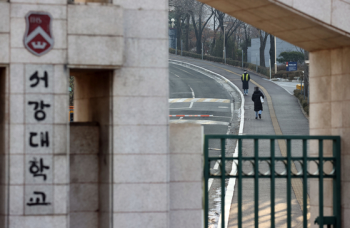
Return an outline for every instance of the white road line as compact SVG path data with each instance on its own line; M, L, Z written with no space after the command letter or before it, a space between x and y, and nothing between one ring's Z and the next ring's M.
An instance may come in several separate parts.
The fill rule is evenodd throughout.
M228 126L229 124L229 122L218 121L204 120L185 120L181 119L183 120L171 120L168 122L173 123L194 123L204 125L221 125Z
M192 94L192 98L195 99L195 95L193 90L189 85L190 90L191 88ZM194 102L191 102L189 108L192 108ZM193 100L192 99L192 101L193 101Z
M169 101L169 103L178 103L187 102L185 103L194 102L203 102L220 103L230 103L230 99L226 99L208 98L170 98ZM193 93L191 92L186 92L187 93ZM186 93L184 92L182 92L182 93ZM193 94L192 94L193 96L195 95Z
M240 94L241 98L241 105L239 115L240 120L241 118L239 130L238 134L241 135L243 134L244 120L244 106L245 100L243 94L239 88L234 84L226 78L221 75L199 66L192 64L176 60L169 60L173 62L172 63L181 65L185 65L188 67L195 67L196 70L199 69L205 72L207 72L218 77L223 79L224 80L234 88L235 88L238 93ZM229 181L227 188L225 200L225 216L224 220L226 228L228 227L228 223L232 199L233 197L236 178L230 178ZM237 140L236 146L235 153L234 151L233 157L237 157L238 155L238 142ZM236 175L237 171L236 167L232 167L231 174L232 175ZM216 227L221 227L221 215L219 215L219 219L218 226Z
M179 78L181 77L179 76L178 75L174 73L174 75Z

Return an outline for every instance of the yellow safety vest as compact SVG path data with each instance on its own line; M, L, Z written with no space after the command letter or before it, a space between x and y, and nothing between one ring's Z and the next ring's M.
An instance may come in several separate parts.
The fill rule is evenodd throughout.
M248 76L249 74L247 72L246 74L242 74L242 80L244 81L248 81ZM245 78L243 77L246 76Z

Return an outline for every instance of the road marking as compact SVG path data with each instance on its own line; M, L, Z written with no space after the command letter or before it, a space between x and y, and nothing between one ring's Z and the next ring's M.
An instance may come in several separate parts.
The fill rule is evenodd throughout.
M271 97L265 88L253 80L251 79L250 81L257 86L262 90L266 97L267 102L274 130L276 135L283 135L279 124L277 118L275 111L273 106ZM292 186L297 200L301 209L302 211L303 209L303 185L301 180L299 179L294 179L293 177L292 182ZM287 157L287 153L286 144L285 140L277 140L282 156ZM208 65L211 65L215 67L220 68L231 73L241 76L240 74L231 71L214 65L208 63ZM294 163L292 163L291 171L295 173L297 173L297 171ZM307 196L307 201L309 205L309 196ZM224 227L227 227L226 223ZM229 221L225 221L225 223L227 222Z
M230 103L230 99L225 99L209 98L172 98L174 99L169 99L169 103L173 103L188 102L192 102L190 103L197 102L207 102L224 103Z
M180 119L182 120L171 120L168 122L173 123L192 123L204 125L221 125L228 126L229 124L229 122L218 121L204 120L186 120Z
M213 117L213 115L169 115L169 117Z
M226 109L230 107L222 106L218 106L218 108Z
M240 118L240 124L238 133L239 135L243 134L244 120L244 104L245 100L243 94L239 88L229 80L221 75L219 74L199 66L193 64L187 63L185 64L190 65L203 70L212 74L220 78L221 78L231 86L236 89L239 94L240 94L241 100L241 105L239 114L238 118ZM225 213L226 211L224 223L225 221L225 227L227 228L228 224L229 214L231 206L231 202L233 197L236 178L230 178L227 187L225 202L224 201L225 207ZM237 157L238 155L238 140L235 148L235 152L233 153L233 157ZM233 167L230 174L233 175L237 174L237 169ZM218 226L216 227L221 227L221 217L219 214L219 219ZM171 60L175 62L179 62L183 64L184 62L179 61L175 60ZM209 192L210 188L208 188Z
M195 99L195 95L193 90L189 85L190 90L191 88L192 94L193 99ZM191 102L189 108L192 108L194 102Z
M178 67L174 67L177 68L179 70L183 71L189 74L191 74L191 73L182 69Z

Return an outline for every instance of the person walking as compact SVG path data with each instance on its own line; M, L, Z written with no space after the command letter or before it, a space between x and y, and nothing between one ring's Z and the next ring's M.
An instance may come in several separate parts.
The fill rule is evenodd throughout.
M249 87L250 76L247 72L247 70L244 70L244 73L243 73L241 78L242 82L243 92L244 90L244 95L248 95L248 91Z
M261 119L261 115L263 110L263 105L262 105L264 101L263 102L264 97L263 93L259 90L259 87L255 87L255 90L253 94L252 95L252 100L254 103L254 110L256 113L256 119Z

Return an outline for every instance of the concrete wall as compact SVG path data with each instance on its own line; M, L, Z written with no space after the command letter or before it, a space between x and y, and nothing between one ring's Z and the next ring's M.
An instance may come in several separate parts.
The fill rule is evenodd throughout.
M98 143L99 141L99 156L98 161L99 167L98 178L98 182L95 182L95 186L94 191L96 195L99 195L98 199L99 205L98 207L100 220L98 220L101 228L107 227L111 226L110 222L112 214L112 165L113 161L112 132L112 109L111 104L112 100L111 95L111 88L113 76L113 71L109 70L79 70L71 69L71 76L74 76L74 121L79 122L96 122L99 126Z
M260 62L260 38L253 38L255 39L251 39L251 47L248 47L248 62L255 64L257 63L259 66ZM288 51L297 51L296 46L293 45L278 38L276 38L276 51L277 59L281 52ZM266 42L265 53L265 66L268 67L269 65L270 53L269 55L270 47L270 37L269 35Z
M5 67L0 68L0 227L6 227L7 223L6 219L7 211L7 203L8 205L7 196L7 189L8 191L7 185L8 181L7 176L8 160L9 156L7 146L7 134L8 126L7 128L8 120L7 97L6 88L8 80L7 72Z
M350 212L350 203L349 199L350 179L348 174L350 170L350 157L349 153L350 147L349 141L350 133L350 123L349 119L350 113L350 97L346 91L350 85L350 48L341 48L339 49L325 50L311 53L310 58L310 135L340 135L342 139L341 141L342 157L341 159L342 163L342 210L343 222L342 227L350 227L350 221L347 216ZM324 186L325 198L325 208L328 213L332 210L332 185L330 184ZM313 194L311 197L312 209L312 216L318 215L316 209L318 205L318 194ZM325 154L330 155L332 150L329 146L325 148ZM318 155L317 147L314 147L313 154ZM313 184L317 186L318 182L313 180ZM312 191L316 193L317 191Z
M114 166L114 215L115 227L137 227L154 228L169 227L169 157L168 140L169 136L168 129L168 32L168 1L162 0L146 0L122 1L114 0L122 5L124 13L123 23L124 33L124 63L121 69L115 71L113 83L113 140Z
M99 153L100 135L100 126L95 122L86 123L83 122L79 123L71 123L70 128L70 204L70 222L69 227L80 228L89 228L104 227L99 225L100 218L104 216L100 216L101 212L100 202L101 200L99 188L100 180L99 176L100 172L99 165L99 158L102 155Z
M203 176L203 128L201 125L191 124L171 124L169 128L170 130L170 211L170 227L173 228L181 227L202 228L203 226Z
M202 222L201 205L202 201L201 174L202 131L200 126L183 126L185 132L180 134L182 126L174 127L174 138L184 140L183 144L192 146L185 149L180 142L173 145L169 148L168 101L168 0L143 0L85 3L72 3L68 5L66 0L15 0L0 3L0 63L8 67L8 82L5 93L0 89L0 105L4 101L9 105L7 125L9 131L1 130L0 138L7 132L4 145L9 145L6 149L0 149L0 156L5 152L10 156L9 160L1 156L1 164L11 161L5 173L10 179L6 182L1 177L0 200L4 208L0 210L0 225L6 228L35 228L99 227L103 228L126 227L162 228L167 227L201 227ZM35 56L25 49L23 42L25 30L25 15L30 11L48 11L52 17L52 30L55 41L53 49L41 57ZM68 114L68 75L75 75L75 121L98 122L98 136L90 139L97 127L72 127L69 131ZM47 159L43 162L50 167L46 182L35 182L29 171L32 157ZM37 187L42 187L50 204L45 210L28 208L31 195ZM36 151L29 142L31 131L49 132L50 146ZM44 123L34 120L35 110L28 103L34 99L50 105ZM31 88L30 78L37 70L40 77L48 73L49 87ZM1 116L8 111L0 108ZM9 198L10 205L2 203ZM85 140L79 141L79 133ZM3 226L4 219L10 223ZM99 146L96 152L96 138Z

